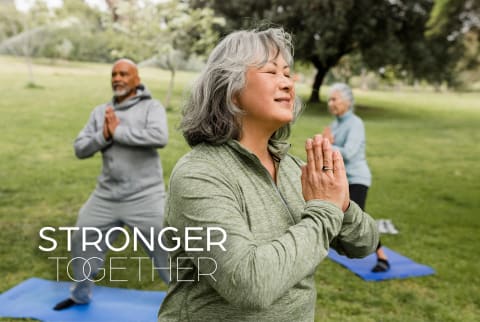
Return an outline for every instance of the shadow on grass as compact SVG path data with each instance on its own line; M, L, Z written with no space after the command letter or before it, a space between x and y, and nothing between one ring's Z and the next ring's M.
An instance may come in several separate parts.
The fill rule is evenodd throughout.
M413 111L400 111L396 109L379 107L378 106L356 105L355 108L355 113L364 120L389 120L393 119L400 120L405 120L418 119L421 115L416 115L411 112ZM310 103L303 101L305 102L303 107L302 116L331 117L326 102L314 103Z
M25 86L25 88L30 89L45 89L45 87L37 84L38 83L28 82Z
M310 103L303 99L302 104L302 111L301 115L304 116L314 116L329 117L330 115L327 106L325 102L315 103Z
M401 120L407 120L418 119L421 115L415 115L410 111L401 111L394 109L390 109L376 106L357 105L355 108L355 113L359 116L364 120L388 120L392 119Z

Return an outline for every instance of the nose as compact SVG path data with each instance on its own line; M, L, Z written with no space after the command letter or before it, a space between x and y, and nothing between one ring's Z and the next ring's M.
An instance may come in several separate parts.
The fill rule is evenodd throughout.
M117 73L115 74L113 74L112 77L112 82L117 82L115 81L121 80L121 75Z
M284 75L281 75L280 77L280 81L279 85L282 90L289 91L293 88L294 82L291 78Z

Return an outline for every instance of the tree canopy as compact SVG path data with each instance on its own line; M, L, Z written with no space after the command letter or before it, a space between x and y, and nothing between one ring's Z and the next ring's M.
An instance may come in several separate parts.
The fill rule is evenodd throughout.
M428 24L427 38L435 60L435 65L444 67L431 70L432 79L442 79L448 82L449 85L455 86L459 85L456 75L467 70L477 68L480 64L480 2L472 0L437 0L431 14Z
M444 82L455 87L459 72L480 65L480 0L327 0L292 1L282 0L173 0L160 2L151 0L104 0L108 10L103 11L90 7L85 0L63 0L63 6L49 9L44 0L36 0L29 12L20 12L13 7L13 2L0 2L0 51L12 53L25 57L38 56L86 61L109 62L121 57L128 57L139 62L147 60L170 70L173 78L177 66L187 66L187 60L193 56L204 56L215 44L220 33L225 34L235 29L271 26L281 26L294 35L295 60L313 65L316 72L309 101L318 101L320 88L328 72L340 62L363 72L367 69L375 71L387 69L389 74L409 81L424 80L436 84ZM350 71L345 70L347 78L351 76Z
M224 32L240 28L253 28L262 25L262 21L282 26L294 35L296 59L311 62L316 69L316 73L310 98L312 102L319 101L319 90L326 74L342 57L351 53L359 53L364 64L372 69L386 65L390 65L409 74L411 78L421 78L433 81L448 79L452 70L450 64L455 64L459 54L454 48L459 45L459 41L448 40L444 33L437 33L435 38L428 34L430 15L434 4L433 0L347 0L343 1L327 0L294 1L278 0L238 0L234 2L227 2L220 0L191 0L192 5L199 7L206 6L213 8L217 13L225 17L227 21L227 27ZM460 0L445 0L455 2Z
M126 57L140 63L146 61L157 64L171 72L171 80L165 105L168 105L176 70L193 56L200 57L211 50L219 37L215 25L223 24L223 19L215 17L212 10L208 8L191 9L186 3L177 0L158 3L151 1L130 0L126 1L106 0L109 10L103 12L91 7L84 0L74 0L64 1L63 6L56 8L48 8L43 0L34 2L34 6L24 13L14 9L13 5L5 5L0 13L0 17L4 18L0 23L0 51L30 58L34 54L46 57L88 61L111 62L119 58Z

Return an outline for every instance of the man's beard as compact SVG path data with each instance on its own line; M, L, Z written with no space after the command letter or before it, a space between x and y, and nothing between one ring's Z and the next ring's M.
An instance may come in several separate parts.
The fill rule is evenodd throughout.
M131 89L129 87L125 87L121 89L113 89L113 96L117 98L119 97L123 97L125 96L131 92Z

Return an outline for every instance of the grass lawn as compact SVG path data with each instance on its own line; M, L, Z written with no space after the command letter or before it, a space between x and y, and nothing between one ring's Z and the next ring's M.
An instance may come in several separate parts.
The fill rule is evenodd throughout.
M365 282L328 259L321 263L316 274L317 290L316 321L478 321L480 316L480 241L479 237L480 183L480 94L429 93L421 92L364 92L356 91L357 113L365 122L367 133L367 156L374 180L367 201L367 211L377 218L391 218L401 233L382 237L383 244L421 263L432 266L436 271L434 276L379 282ZM0 293L33 276L49 279L57 279L56 265L48 256L68 256L65 234L55 234L60 246L52 254L39 251L39 230L45 226L74 226L78 210L94 188L101 162L99 155L87 160L77 160L73 153L72 142L87 120L92 108L110 98L109 65L77 63L38 64L34 66L36 81L42 88L26 88L27 70L22 61L9 57L0 57L0 87L2 91L0 103L0 222ZM180 118L179 109L187 87L196 75L181 72L177 75L174 99L169 110L170 142L161 152L166 180L178 158L189 150L182 136L176 129ZM308 106L295 125L291 139L293 153L304 158L304 140L322 130L331 120L324 105ZM169 79L167 73L156 69L141 69L141 76L156 98L163 100ZM153 290L166 289L155 275L155 283L148 278L126 282L99 282L103 285ZM119 272L115 279L127 279L139 269L129 261L126 272ZM307 85L299 84L298 91L307 98L309 92ZM114 256L139 256L128 250ZM150 270L144 265L141 275L150 277ZM60 280L69 280L63 269L59 274Z

